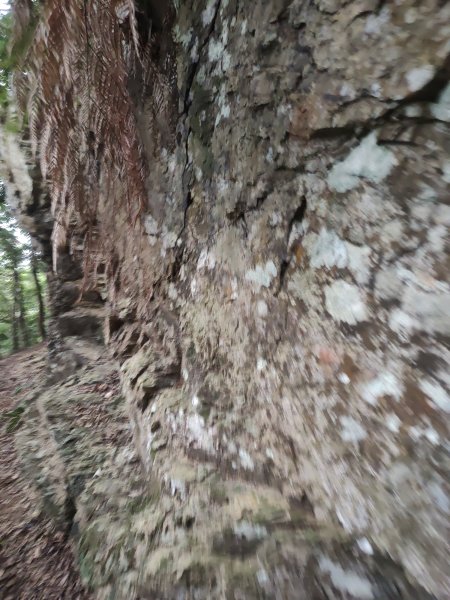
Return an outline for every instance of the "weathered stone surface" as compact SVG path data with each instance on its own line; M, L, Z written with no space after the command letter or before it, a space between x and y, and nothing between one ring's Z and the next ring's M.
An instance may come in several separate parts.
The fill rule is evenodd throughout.
M450 5L435 0L382 3L372 1L228 0L180 1L173 28L178 102L150 120L152 98L135 99L144 148L150 164L148 211L131 230L125 213L110 215L109 191L99 200L97 220L111 228L115 255L102 257L117 266L107 275L109 313L106 337L122 364L121 377L136 444L148 479L157 487L151 502L134 516L105 499L114 493L90 478L79 501L88 507L97 492L105 509L96 520L80 519L83 573L102 597L209 598L448 598L449 448L449 247L449 71ZM129 483L112 478L120 499Z
M444 175L449 142L446 112L448 72L449 7L432 2L382 6L369 2L336 3L260 2L250 4L211 1L204 9L186 1L180 6L174 32L180 44L177 60L180 96L186 99L178 120L186 142L175 150L176 167L166 189L172 195L181 176L188 202L180 229L180 211L168 204L160 228L147 228L154 253L182 263L160 291L155 302L178 315L181 345L182 391L166 392L154 401L153 413L134 418L142 455L147 442L154 470L164 478L180 453L206 461L241 479L281 485L286 496L308 496L317 518L325 523L339 523L349 535L368 535L373 545L404 566L409 576L443 598L448 593L447 562L448 489L442 469L447 473L448 391L444 365L448 365L448 287L445 200L449 187ZM156 453L151 448L156 436L163 442ZM179 237L179 251L168 242ZM159 279L160 268L147 271ZM150 423L159 423L155 436Z
M64 313L58 317L58 329L61 336L65 338L72 336L79 336L85 338L101 339L104 313L100 308L84 308L84 310L77 310Z

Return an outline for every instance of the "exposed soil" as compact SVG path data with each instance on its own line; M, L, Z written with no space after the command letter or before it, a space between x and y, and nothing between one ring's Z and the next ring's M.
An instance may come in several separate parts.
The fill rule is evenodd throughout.
M45 357L46 348L42 345L14 355L0 361L0 600L43 600L70 599L87 600L90 596L84 591L75 568L70 542L63 533L56 530L48 519L41 513L37 496L27 481L23 478L14 445L14 428L20 426L20 407L25 397L29 396L44 381Z

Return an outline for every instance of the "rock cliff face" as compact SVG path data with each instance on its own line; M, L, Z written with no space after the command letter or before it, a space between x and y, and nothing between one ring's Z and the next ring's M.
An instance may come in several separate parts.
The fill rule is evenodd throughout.
M95 216L105 243L87 246L74 225L70 244L58 251L54 279L54 337L70 348L70 361L60 361L59 377L73 370L87 354L79 335L96 339L104 317L103 336L119 367L125 404L143 471L134 488L134 469L117 466L108 481L122 500L95 484L95 470L71 491L83 576L101 598L449 598L448 553L450 499L448 450L450 302L448 241L450 165L450 4L434 0L418 2L262 0L183 0L164 17L151 11L164 57L158 64L164 100L156 111L154 94L141 95L140 81L134 81L135 112L148 166L148 203L138 220L130 222L124 186L100 190ZM39 211L24 200L21 211L42 224ZM82 264L90 284L82 286Z

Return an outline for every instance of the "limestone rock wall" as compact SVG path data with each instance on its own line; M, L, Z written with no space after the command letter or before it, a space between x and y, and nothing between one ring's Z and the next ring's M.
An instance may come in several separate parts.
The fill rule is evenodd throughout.
M351 536L368 537L375 548L403 566L409 576L442 598L450 592L446 566L448 551L448 348L450 316L448 298L449 150L449 5L436 2L243 2L180 3L175 24L179 99L176 149L162 148L153 176L159 180L159 191L150 186L146 228L154 262L149 272L155 277L151 321L144 326L146 343L121 367L142 457L148 469L166 484L174 504L205 503L190 534L210 548L211 532L201 532L224 512L213 501L207 487L199 483L189 492L189 481L172 474L183 455L189 474L204 462L217 476L272 488L286 500L308 498L317 520L339 526ZM173 521L171 544L179 544L177 526Z
M127 555L131 586L140 597L183 598L294 598L301 588L305 598L450 598L448 571L449 473L448 449L450 304L449 291L450 5L436 0L394 2L321 0L180 0L169 29L161 34L161 47L169 49L159 68L167 80L165 110L153 113L154 97L136 98L136 112L150 168L147 212L130 229L125 208L111 215L109 189L99 203L98 222L108 224L111 244L103 257L109 297L104 336L118 360L135 441L149 480L157 491L144 523L149 530L144 548ZM111 575L117 598L125 598L120 577ZM106 534L95 539L99 547L109 543Z

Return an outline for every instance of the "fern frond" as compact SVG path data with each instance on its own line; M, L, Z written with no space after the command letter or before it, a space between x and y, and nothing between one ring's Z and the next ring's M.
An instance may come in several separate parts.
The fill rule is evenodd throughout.
M164 75L155 68L150 24L143 40L139 19L143 15L136 10L135 0L47 0L38 4L32 0L12 0L17 41L27 32L32 32L32 38L27 44L14 75L14 89L20 108L27 114L33 155L39 158L43 178L48 180L55 225L53 240L56 251L67 243L68 229L86 229L85 243L106 247L106 232L90 233L96 220L101 185L103 190L114 189L119 182L125 194L106 193L109 202L119 202L124 196L130 224L136 221L147 205L146 162L136 123L135 102L143 99L130 97L131 82L140 79L143 97L152 94L154 115L166 110L170 96L170 86ZM114 214L114 206L108 206L108 214Z

